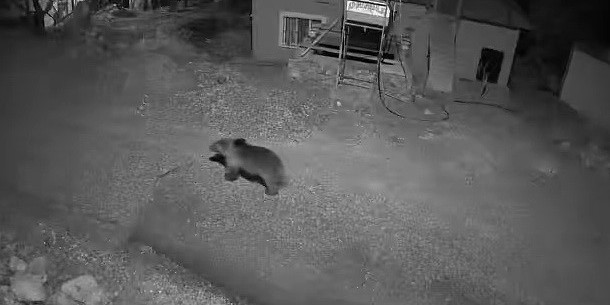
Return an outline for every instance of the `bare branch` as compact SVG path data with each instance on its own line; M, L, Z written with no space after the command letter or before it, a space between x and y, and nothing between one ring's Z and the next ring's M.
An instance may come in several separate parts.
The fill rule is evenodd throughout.
M57 22L56 18L49 13L47 12L44 13L49 16L53 21L53 25L56 25L57 23Z
M41 6L39 2L39 0L32 0L32 3L36 12L41 12L43 11Z
M53 5L55 1L56 0L48 0L46 4L46 6L44 12L44 13L48 13L53 7Z

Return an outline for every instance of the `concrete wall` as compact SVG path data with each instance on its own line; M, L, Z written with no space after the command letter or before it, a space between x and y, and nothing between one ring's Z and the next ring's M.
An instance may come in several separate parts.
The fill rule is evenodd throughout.
M427 54L428 52L428 38L430 31L432 21L430 16L426 15L421 17L414 25L415 30L411 38L412 39L411 48L411 67L415 82L419 85L423 85L426 79L428 72Z
M431 23L429 40L430 60L428 75L426 81L426 89L442 92L452 92L455 75L455 68L456 64L455 55L455 41L457 24L455 19L451 16L440 14L431 14Z
M519 36L519 31L503 27L466 20L460 20L458 27L458 31L456 39L456 77L471 80L476 80L477 68L480 58L482 48L491 48L503 52L504 56L500 74L497 85L506 86L511 72L515 50Z
M402 30L408 27L413 28L417 28L418 24L423 18L426 13L426 7L422 5L410 3L404 3L400 5L399 22L399 28Z
M449 15L452 16L456 16L458 13L459 5L459 1L457 0L435 0L433 1L435 9L438 13Z
M252 0L252 28L253 50L253 56L258 59L262 60L283 62L288 60L293 50L290 48L280 47L279 43L280 37L280 14L282 11L323 16L327 18L327 23L330 23L340 16L343 9L341 0Z
M574 50L567 70L561 92L561 99L570 105L581 114L602 126L610 130L610 88L609 84L610 76L610 64L597 59L579 50Z

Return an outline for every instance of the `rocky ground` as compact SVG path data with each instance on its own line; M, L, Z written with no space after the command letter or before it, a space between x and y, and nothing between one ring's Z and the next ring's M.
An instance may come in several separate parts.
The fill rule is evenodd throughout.
M172 146L158 143L154 134L155 126L164 124L146 124L147 100L169 95L168 85L176 84L171 90L181 87L194 87L197 83L190 70L176 78L176 63L162 52L172 52L172 37L167 36L169 30L181 31L174 14L164 10L121 18L115 9L109 8L94 17L94 29L75 41L61 39L61 33L53 33L45 42L29 37L27 32L16 29L6 29L2 37L12 48L3 50L3 91L7 93L3 110L2 138L12 149L2 152L7 171L2 177L0 256L0 299L2 304L44 303L51 304L230 304L238 302L226 297L226 293L168 259L157 256L151 248L143 246L123 247L124 239L128 234L126 229L139 204L146 202L158 175L180 160L181 156L166 157ZM180 53L198 57L182 43ZM176 81L171 84L162 83L168 76ZM38 89L29 91L27 84ZM168 114L164 119L172 123Z
M288 79L288 69L248 60L247 30L242 19L208 4L176 13L164 10L121 17L111 8L95 16L95 29L67 53L62 42L47 47L46 56L57 56L57 68L66 79L48 84L49 77L41 77L35 90L9 91L9 101L48 101L8 107L3 123L3 142L13 144L3 167L14 170L14 176L2 175L0 255L0 299L7 303L46 301L51 304L491 304L603 304L608 237L603 173L608 160L603 155L603 137L588 139L568 128L563 131L530 107L524 116L513 116L497 110L461 105L447 105L452 120L432 124L400 120L379 108L371 93L358 87L332 91L326 72L315 68ZM274 149L285 161L292 183L277 197L265 197L261 186L241 180L233 183L222 181L222 167L208 160L208 143L222 136L239 136ZM5 65L14 73L4 79L10 87L30 75L13 60ZM39 74L41 61L32 60L31 71ZM416 112L411 106L392 105L403 111ZM41 56L30 47L26 59ZM62 68L61 63L93 69ZM581 164L596 168L597 172L583 171ZM586 147L597 147L596 154L587 154ZM574 202L584 202L577 210Z

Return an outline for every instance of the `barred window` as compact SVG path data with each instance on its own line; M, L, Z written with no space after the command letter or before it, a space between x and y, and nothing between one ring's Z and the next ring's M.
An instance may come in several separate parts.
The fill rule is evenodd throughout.
M308 16L301 14L286 13L281 15L280 34L280 46L285 47L297 47L309 34L312 29L320 28L321 23L325 22L325 17Z

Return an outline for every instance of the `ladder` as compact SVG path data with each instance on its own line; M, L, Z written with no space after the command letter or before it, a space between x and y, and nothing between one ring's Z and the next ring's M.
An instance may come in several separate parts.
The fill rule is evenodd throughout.
M335 88L342 84L346 84L345 80L349 79L362 82L370 82L370 81L358 79L357 78L345 75L345 69L350 39L350 28L360 27L366 30L380 31L379 47L376 51L376 64L379 65L383 59L383 54L384 44L386 37L386 29L389 22L389 15L390 9L385 1L373 0L348 0L344 1L343 14L341 18L342 25L341 32L341 40L338 57L339 61L336 77Z

